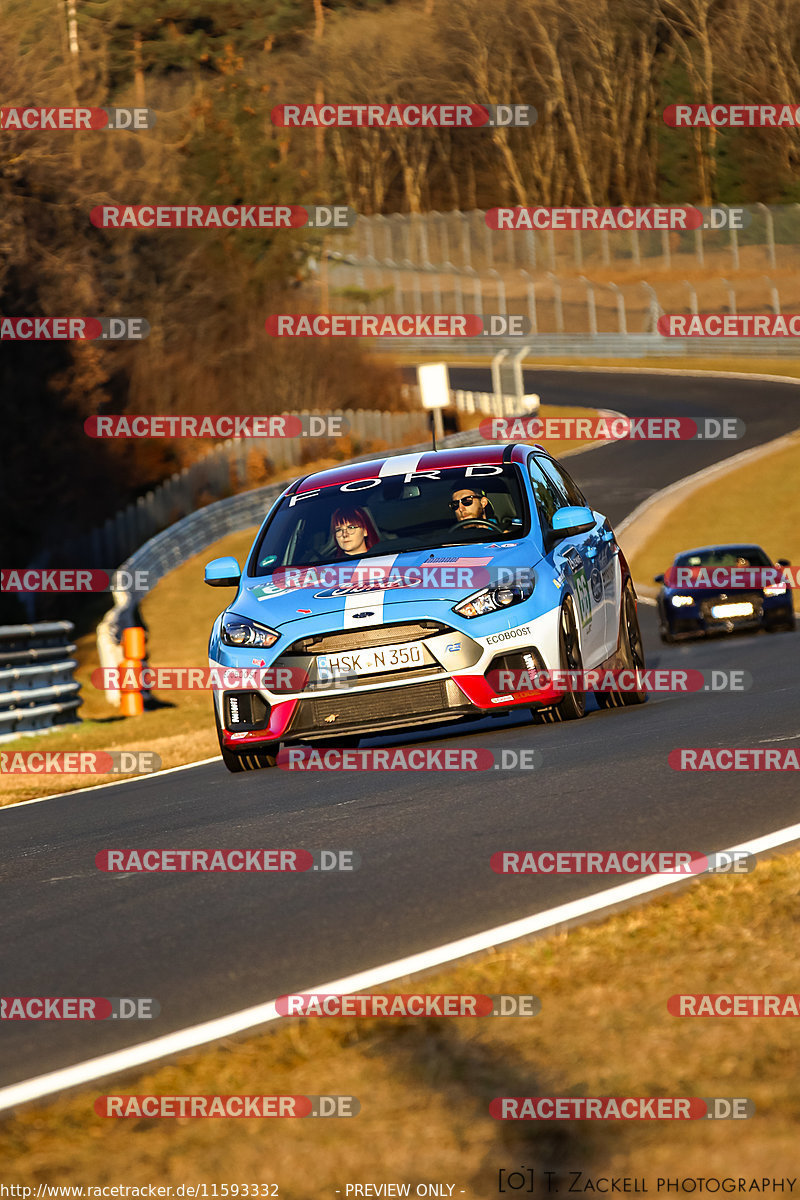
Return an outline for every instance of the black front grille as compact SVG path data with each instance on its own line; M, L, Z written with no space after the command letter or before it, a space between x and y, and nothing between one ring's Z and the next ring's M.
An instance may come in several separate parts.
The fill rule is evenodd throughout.
M307 654L314 655L343 653L385 645L416 641L452 631L450 627L434 620L413 623L387 624L361 629L353 629L328 633L299 639L286 650L285 654Z
M411 687L348 695L342 692L335 697L314 699L310 703L314 726L358 724L403 716L411 717L429 712L437 712L447 707L447 696L444 683L439 680Z

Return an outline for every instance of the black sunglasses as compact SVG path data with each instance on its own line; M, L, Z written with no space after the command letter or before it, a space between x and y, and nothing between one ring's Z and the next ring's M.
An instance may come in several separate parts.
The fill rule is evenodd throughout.
M469 507L480 498L472 494L472 496L463 497L449 502L449 506L453 511L457 510L459 506Z

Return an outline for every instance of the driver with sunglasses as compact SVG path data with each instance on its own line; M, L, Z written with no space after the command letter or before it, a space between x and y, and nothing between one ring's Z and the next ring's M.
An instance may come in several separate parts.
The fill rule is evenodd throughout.
M491 505L484 491L463 487L454 489L449 505L450 509L454 511L457 522L472 519L497 521Z

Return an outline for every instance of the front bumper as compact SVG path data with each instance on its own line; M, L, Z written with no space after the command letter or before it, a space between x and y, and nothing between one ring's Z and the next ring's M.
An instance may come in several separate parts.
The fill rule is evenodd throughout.
M790 620L792 613L792 601L781 596L769 597L759 592L729 593L723 596L705 594L697 598L692 605L679 608L672 606L668 597L664 602L666 628L673 637L692 637L731 633L740 630L757 630ZM720 605L749 601L752 606L752 613L740 616L714 617L712 609Z
M425 647L425 665L359 679L354 686L323 686L313 660L317 647L312 638L303 647L294 642L270 666L292 665L307 672L308 682L301 693L288 696L263 691L248 693L221 692L219 700L223 743L231 748L271 742L318 742L337 738L374 736L393 731L464 721L518 706L551 706L564 698L557 688L532 688L525 676L558 664L553 659L553 645L557 643L557 610L531 620L523 636L497 640L474 639L456 628L425 631L426 637L416 637ZM387 644L397 638L399 626L383 625L379 635ZM449 661L449 670L443 666L442 660ZM329 637L342 638L341 631Z

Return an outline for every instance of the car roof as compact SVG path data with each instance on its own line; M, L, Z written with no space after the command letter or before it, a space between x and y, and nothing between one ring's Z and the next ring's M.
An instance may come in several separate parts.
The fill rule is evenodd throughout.
M304 493L311 490L350 483L379 476L386 477L414 472L431 471L437 469L451 469L480 464L493 465L520 461L520 451L534 449L550 457L542 446L525 443L493 443L477 446L450 447L436 451L430 450L390 455L365 461L345 463L340 466L313 473L298 479L288 492Z

